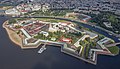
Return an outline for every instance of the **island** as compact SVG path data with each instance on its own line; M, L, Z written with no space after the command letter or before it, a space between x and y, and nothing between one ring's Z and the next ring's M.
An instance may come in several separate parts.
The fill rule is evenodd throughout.
M120 36L120 30L119 26L120 21L118 17L119 12L118 8L114 6L115 7L110 7L109 4L114 4L106 2L98 2L96 7L96 3L94 8L91 3L91 6L89 6L89 3L85 2L86 4L79 3L77 1L71 2L67 2L63 3L59 1L52 4L47 3L33 2L25 1L27 2L20 2L20 4L13 6L6 6L0 7L5 10L4 13L5 15L10 16L12 17L3 24L3 26L6 30L10 39L16 44L22 48L20 49L31 49L40 47L44 49L46 49L47 48L43 47L44 45L49 46L53 46L60 47L62 52L82 60L88 63L90 63L96 65L97 63L97 56L100 55L104 55L115 56L119 54L119 48L120 47L116 46L120 44L120 42L117 42L112 39L90 29L91 28L84 27L80 24L88 25L92 27L97 28L106 32L109 33L109 34L119 38ZM66 5L65 3L76 3L72 5L70 4ZM109 6L105 7L103 6L107 4ZM61 6L58 5L59 2ZM113 3L116 4L117 6L117 3Z
M97 55L99 54L106 55L115 56L119 54L119 47L115 46L118 44L120 44L120 43L115 43L115 41L113 39L106 37L105 36L98 33L87 28L82 27L80 24L75 23L71 21L62 20L51 18L12 18L4 23L3 26L6 30L8 34L10 39L16 44L18 45L23 49L28 49L37 48L43 44L49 45L52 46L56 46L61 48L61 52L65 53L89 63L97 65Z

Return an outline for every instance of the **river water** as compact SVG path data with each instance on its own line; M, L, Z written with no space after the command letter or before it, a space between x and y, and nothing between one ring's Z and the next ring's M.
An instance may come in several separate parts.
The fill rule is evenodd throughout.
M39 48L35 49L31 49L23 50L18 46L13 43L9 38L5 30L5 29L2 28L2 25L5 20L7 20L7 18L5 17L0 17L0 69L120 69L120 65L119 67L120 61L120 55L114 57L99 55L98 58L98 64L96 65L89 64L83 61L78 59L65 54L60 52L60 48L58 47L47 46L47 50L42 53L43 54L39 54L36 52L40 49ZM118 42L117 38L113 37L109 35L105 32L86 25L83 26L85 26L100 33L112 38Z

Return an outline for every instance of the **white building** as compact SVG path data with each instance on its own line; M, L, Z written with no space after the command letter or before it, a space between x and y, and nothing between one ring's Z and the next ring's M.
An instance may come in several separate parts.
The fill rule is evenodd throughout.
M120 10L117 10L116 9L115 14L120 15Z
M20 15L20 13L17 9L13 8L11 9L9 9L4 12L8 15Z
M111 39L106 37L102 39L97 42L102 48L102 49L106 49L105 45L104 44L110 41L111 41L115 42Z
M41 5L33 5L33 7L31 7L32 11L36 11L41 9Z
M42 11L45 12L49 10L50 9L49 5L50 6L49 4L46 4L42 6Z

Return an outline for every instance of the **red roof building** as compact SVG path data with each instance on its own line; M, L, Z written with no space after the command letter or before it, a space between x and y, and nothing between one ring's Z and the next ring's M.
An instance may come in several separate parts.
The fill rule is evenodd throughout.
M71 42L72 40L73 39L66 38L62 38L61 41L64 42Z

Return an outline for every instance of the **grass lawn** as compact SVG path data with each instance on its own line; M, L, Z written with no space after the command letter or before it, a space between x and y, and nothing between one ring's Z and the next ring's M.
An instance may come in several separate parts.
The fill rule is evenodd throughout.
M108 48L111 53L116 55L119 54L119 47L115 46L111 46L113 47L108 47Z

